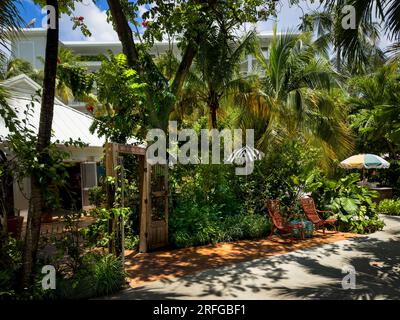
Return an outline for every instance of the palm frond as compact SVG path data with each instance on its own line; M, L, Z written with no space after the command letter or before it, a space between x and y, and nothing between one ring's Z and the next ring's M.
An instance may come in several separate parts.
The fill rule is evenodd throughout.
M18 7L21 4L19 0L2 0L0 3L0 62L4 62L6 59L6 54L9 49L8 46L8 42L12 39L18 36L18 30L22 27L23 21L21 17L19 12Z

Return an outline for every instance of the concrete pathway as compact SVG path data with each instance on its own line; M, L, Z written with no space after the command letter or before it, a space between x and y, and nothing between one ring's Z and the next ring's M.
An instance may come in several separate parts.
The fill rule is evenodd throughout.
M274 256L264 257L249 261L241 262L175 278L163 279L125 290L107 298L112 299L400 299L400 217L385 216L386 228L382 231L366 236L345 240ZM342 274L342 268L348 265L353 266L355 270L356 288L347 290L342 289L342 279L346 274Z

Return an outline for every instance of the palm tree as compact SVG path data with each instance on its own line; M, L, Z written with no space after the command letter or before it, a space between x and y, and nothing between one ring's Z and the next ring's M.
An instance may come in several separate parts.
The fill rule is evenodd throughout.
M254 77L252 87L235 103L242 106L239 122L242 127L255 129L255 135L258 147L268 152L268 147L275 143L283 142L284 138L294 139L300 136L305 141L321 148L325 159L334 159L348 154L352 147L352 141L349 130L346 124L344 111L339 105L334 93L336 75L328 61L317 55L317 51L312 42L312 35L308 33L297 34L289 32L283 35L277 36L275 25L273 38L269 48L269 58L265 58L260 51L257 56L263 72L259 79Z
M350 55L363 55L362 47L357 39L359 38L360 27L363 25L370 25L374 20L382 23L384 31L389 38L395 42L394 47L398 48L400 40L400 2L392 0L323 0L325 7L328 12L333 13L336 8L341 8L346 5L350 5L355 8L356 20L356 29L345 30L342 28L338 29L335 37L337 45L340 47L344 56ZM398 50L394 51L398 54Z
M15 76L22 74L25 74L38 83L41 84L43 80L43 71L34 69L31 63L25 60L18 58L13 58L6 62L6 67L2 76L3 79L8 79Z
M299 28L301 31L314 33L316 37L314 44L321 52L324 56L329 57L329 48L332 48L335 55L334 61L337 70L342 72L348 70L349 74L358 73L362 73L372 69L377 65L382 65L384 61L384 54L378 45L379 39L379 25L375 22L365 21L359 24L356 35L353 40L353 46L354 50L346 50L340 44L339 40L340 36L343 31L341 21L343 14L338 6L325 11L312 11L303 16L302 22Z
M240 63L246 54L254 50L256 43L256 35L254 31L247 33L240 40L223 32L225 31L219 30L203 43L199 47L198 53L193 67L183 87L181 98L175 109L178 110L183 106L201 110L203 105L207 106L210 117L212 128L218 128L217 115L220 110L222 101L232 95L239 94L239 90L244 80L240 73Z
M55 93L57 68L58 49L59 41L59 5L58 0L46 0L46 5L54 7L55 11L55 28L48 27L47 31L45 55L44 74L42 97L39 125L36 147L37 156L40 164L46 164L49 160L48 148L51 140ZM28 213L25 241L24 247L21 280L20 286L24 287L28 287L32 280L33 273L38 247L40 232L41 216L44 205L44 200L42 188L44 187L44 182L34 174L31 179L31 192L30 207Z
M0 62L4 63L7 59L6 54L8 51L8 43L12 38L17 36L19 28L22 26L23 21L18 11L18 6L20 5L20 1L16 0L2 0L0 3Z
M356 131L358 138L358 147L360 152L371 152L380 154L389 152L392 158L396 158L396 155L400 149L400 120L399 105L400 103L399 64L395 62L388 63L374 72L361 77L354 77L350 82L350 91L351 95L347 102L351 108L351 114L350 116L352 128Z
M18 11L19 1L11 0L4 0L0 2L0 67L4 65L7 59L8 44L10 40L18 35L18 31L21 26L23 21ZM5 118L6 114L10 115L10 109L8 105L6 100L7 92L2 88L0 88L0 106L1 116Z

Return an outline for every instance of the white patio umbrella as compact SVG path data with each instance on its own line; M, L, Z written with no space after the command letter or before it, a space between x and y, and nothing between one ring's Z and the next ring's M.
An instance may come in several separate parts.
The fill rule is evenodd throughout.
M249 162L253 162L259 160L260 160L264 157L264 153L260 151L253 147L249 146L246 145L246 146L235 150L230 154L226 161L229 163L242 165L243 164Z

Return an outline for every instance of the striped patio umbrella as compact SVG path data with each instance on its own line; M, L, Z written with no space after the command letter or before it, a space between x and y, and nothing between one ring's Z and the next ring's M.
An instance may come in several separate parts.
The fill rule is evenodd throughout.
M261 160L263 158L264 154L264 153L252 147L246 145L245 147L234 150L229 156L226 161L229 163L242 164L249 162L253 162L257 160Z
M360 155L355 155L348 158L340 163L340 167L347 169L374 169L389 168L390 164L387 161L380 157L376 155L372 154L358 154Z

